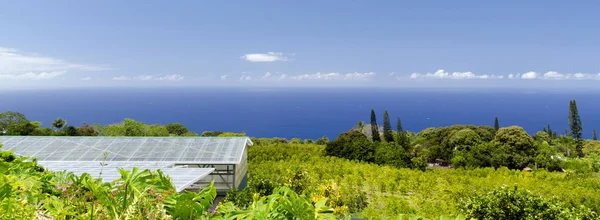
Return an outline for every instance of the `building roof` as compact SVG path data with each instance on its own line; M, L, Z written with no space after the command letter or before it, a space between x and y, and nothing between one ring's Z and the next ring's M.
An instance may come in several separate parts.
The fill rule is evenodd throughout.
M76 175L81 175L86 172L95 178L101 178L105 182L111 182L120 178L121 176L119 169L123 169L130 170L136 167L142 170L148 169L154 171L160 169L165 175L170 177L171 181L178 192L185 190L185 189L201 179L207 176L214 171L214 168L188 168L178 167L171 163L160 162L156 163L152 162L131 162L119 161L105 162L73 161L42 161L38 163L49 170L57 172L62 171L71 172Z
M246 147L254 145L248 137L75 137L55 136L49 137L27 136L0 136L1 150L12 150L16 155L37 158L38 163L52 171L67 171L79 175L87 173L93 176L102 178L104 182L110 182L120 178L119 169L131 169L135 167L142 169L155 170L159 169L165 174L170 177L177 191L181 191L213 172L215 168L185 168L176 164L203 165L232 164L240 164Z
M39 161L140 161L167 162L187 164L240 164L245 148L253 144L249 137L74 137L56 136L48 137L26 136L0 136L0 141L3 150L13 150L16 155L34 157Z

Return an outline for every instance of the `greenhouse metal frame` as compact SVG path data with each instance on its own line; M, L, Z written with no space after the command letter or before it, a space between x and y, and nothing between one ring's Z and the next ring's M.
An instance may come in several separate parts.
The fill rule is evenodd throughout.
M134 167L153 170L159 169L172 178L174 184L178 191L186 189L200 189L214 180L218 193L222 194L231 189L245 187L247 175L247 147L254 145L248 137L78 137L56 136L47 137L29 136L0 136L1 150L12 150L17 155L35 158L42 165L53 171L67 171L77 174L88 173L93 176L98 172L104 162L104 181L111 181L118 178L118 168L130 169Z

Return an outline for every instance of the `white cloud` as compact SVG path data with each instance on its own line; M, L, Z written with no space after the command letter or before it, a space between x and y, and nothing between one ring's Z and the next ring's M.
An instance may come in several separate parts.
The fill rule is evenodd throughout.
M240 77L240 80L253 80L253 77L249 76L246 76L244 75Z
M261 54L260 53L250 54L246 54L243 56L241 58L251 62L268 62L283 61L287 61L288 58L282 53L278 52L267 52L269 53L265 53Z
M223 75L219 78L221 78L221 80L224 80L228 79L229 75Z
M570 76L553 71L549 71L543 75L544 78L549 79L562 79L569 78Z
M81 80L88 81L92 79L91 77L83 77L85 78L81 78Z
M311 74L307 74L292 76L289 78L296 80L368 80L372 78L375 74L374 72L360 73L354 72L356 73L345 73L347 74L334 73L320 74L322 73Z
M360 73L357 72L353 73L339 74L341 73L329 73L325 74L321 73L309 74L291 75L285 74L274 74L270 72L266 72L264 76L258 76L242 75L239 80L296 80L368 80L372 78L372 77L376 75L374 72ZM229 77L223 77L222 75L221 79L226 79Z
M179 81L184 79L184 77L180 75L176 74L170 74L172 75L167 75L159 77L155 77L156 80L160 80L175 81Z
M180 81L184 79L184 77L180 75L176 74L171 74L169 75L142 75L133 77L123 76L114 77L111 79L119 81L129 80L146 81L152 80L157 81Z
M268 72L263 76L260 78L264 80L267 79L268 79L273 75L269 72Z
M92 65L71 63L66 61L55 58L24 54L15 49L0 47L0 74L28 74L38 72L38 74L57 72L65 72L69 70L80 71L93 71L106 70L110 68L100 66Z
M22 74L0 74L0 79L13 80L41 80L50 79L62 76L65 74L65 71L54 71L52 72L46 72L36 73L30 72Z
M535 72L530 71L530 72L525 73L521 75L521 78L524 79L536 79L538 76L539 75Z
M576 73L573 74L569 73L562 73L555 71L549 71L543 74L534 72L529 72L522 74L521 73L521 78L524 79L532 79L553 80L571 80L592 79L599 79L600 81L600 74L596 74ZM517 77L518 79L518 75L517 73Z
M129 80L131 79L130 77L122 76L117 76L119 77L114 77L111 79L119 81L125 80Z
M427 78L434 79L501 79L505 77L501 75L478 75L471 72L452 72L452 73L444 71L442 68L434 73L412 73L410 76L411 79Z
M575 77L573 78L581 79L586 78L586 74L582 73L577 73L573 75ZM600 74L597 75L600 76Z

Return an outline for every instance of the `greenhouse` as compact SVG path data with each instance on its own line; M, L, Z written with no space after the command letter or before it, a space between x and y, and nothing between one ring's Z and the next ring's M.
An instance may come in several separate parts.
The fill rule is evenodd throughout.
M3 146L1 150L12 150L17 155L37 158L38 163L52 171L68 171L79 175L85 173L99 177L108 182L119 178L118 168L130 169L134 167L153 170L159 169L171 178L175 187L178 191L189 190L198 190L214 180L218 193L222 194L231 189L245 187L247 176L247 147L254 143L247 137L68 137L0 136L0 142Z

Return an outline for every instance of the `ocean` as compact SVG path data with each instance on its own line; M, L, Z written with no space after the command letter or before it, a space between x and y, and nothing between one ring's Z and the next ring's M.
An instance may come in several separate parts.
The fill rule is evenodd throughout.
M140 89L109 88L103 89L73 89L26 91L0 91L0 111L15 111L23 113L31 120L42 122L42 126L47 127L58 117L67 120L68 124L78 126L85 122L89 124L95 123L108 124L120 122L126 117L149 124L179 122L198 133L205 131L220 131L245 132L252 137L316 138L327 136L332 139L352 128L359 120L369 124L371 108L376 110L379 125L383 124L383 113L386 109L391 117L392 127L396 128L396 118L400 117L405 129L416 132L428 127L436 127L457 124L493 125L494 117L499 117L500 126L519 125L532 134L540 130L548 124L560 134L568 125L569 100L576 98L583 125L584 137L591 138L592 128L600 129L600 103L597 98L600 93L568 92L529 92L498 90L464 90L436 91L421 89L326 88L182 88Z

